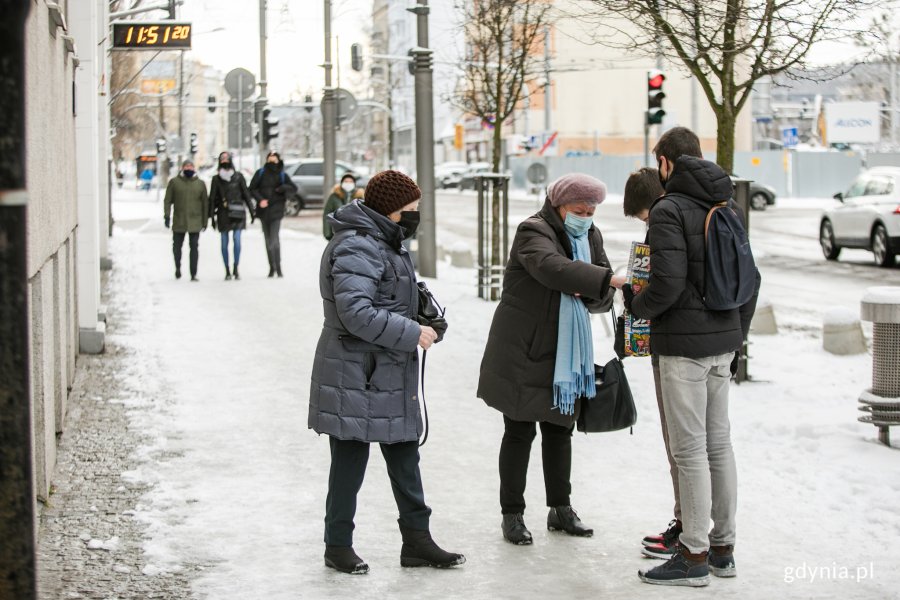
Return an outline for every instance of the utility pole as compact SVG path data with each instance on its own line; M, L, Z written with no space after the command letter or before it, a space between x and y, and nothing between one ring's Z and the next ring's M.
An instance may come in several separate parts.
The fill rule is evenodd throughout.
M185 137L184 122L184 114L185 110L184 103L185 98L184 89L184 58L185 50L179 52L179 72L178 95L178 135L181 142L177 157L177 162L179 169L185 155L184 144Z
M25 177L25 88L25 23L32 4L30 0L6 3L4 15L0 22L0 78L7 88L0 98L0 131L7 151L0 169L0 305L0 406L0 480L0 540L0 598L15 598L19 600L37 599L35 526L31 415L27 267L27 191Z
M164 108L163 101L163 90L161 86L159 89L159 118L160 128L166 142L166 150L162 153L157 153L157 200L159 200L160 190L168 184L169 176L169 167L168 160L171 150L168 143Z
M267 43L266 22L266 0L259 0L260 56L260 79L259 83L260 93L260 98L257 100L258 116L259 165L264 165L266 159L267 149L267 143L264 138L265 122L264 109L268 103L267 96L267 72L266 47Z
M325 72L325 82L322 100L323 128L323 190L329 190L334 188L336 148L335 128L336 124L336 97L335 90L332 86L331 39L331 0L324 0L324 41L325 59L323 65Z
M552 124L551 97L551 69L550 62L551 58L550 47L550 34L549 25L545 24L544 27L544 74L545 78L544 87L544 127L545 133L544 144L549 139L552 134L551 129Z
M426 0L420 0L416 6L407 10L417 15L417 47L413 49L413 58L415 66L415 117L417 182L422 192L420 207L421 226L417 237L418 247L418 267L421 275L427 277L436 277L436 242L434 160L433 94L432 79L432 50L428 48L428 20L429 8Z

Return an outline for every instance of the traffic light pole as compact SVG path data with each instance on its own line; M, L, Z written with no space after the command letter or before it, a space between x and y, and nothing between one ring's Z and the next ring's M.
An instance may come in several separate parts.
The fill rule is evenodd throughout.
M330 190L334 187L335 181L336 137L335 133L336 119L336 97L335 90L332 86L331 39L331 0L324 0L324 50L325 50L323 67L325 71L325 83L322 100L323 128L323 190Z
M0 99L0 129L6 150L0 169L0 298L0 403L0 480L0 540L0 598L14 598L18 600L33 600L37 598L36 569L35 497L33 476L31 415L27 267L27 190L25 178L25 91L26 87L25 66L26 50L25 23L32 4L31 0L20 0L7 3L5 14L0 22L0 77L6 88Z
M644 166L646 167L650 166L649 157L649 112L645 110L644 119Z
M259 0L260 55L260 79L259 84L260 92L260 96L257 102L258 107L259 155L259 165L264 165L267 153L267 141L264 134L266 127L264 109L267 103L267 70L266 49L267 45L266 16L267 11L266 4L266 0Z
M433 91L432 82L432 50L428 48L428 9L427 0L420 0L416 6L407 10L417 15L417 46L413 51L413 58L415 62L415 113L417 181L422 193L419 211L421 223L417 237L418 247L418 270L423 277L436 277L436 225L434 163Z

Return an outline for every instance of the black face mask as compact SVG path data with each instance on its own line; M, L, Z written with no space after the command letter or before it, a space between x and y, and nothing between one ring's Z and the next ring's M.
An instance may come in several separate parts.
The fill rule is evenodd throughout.
M265 164L265 168L270 171L277 171L279 168L279 163L274 163L268 162Z
M404 230L404 238L409 238L415 234L420 221L420 215L418 211L402 211L400 214L400 219L398 223Z

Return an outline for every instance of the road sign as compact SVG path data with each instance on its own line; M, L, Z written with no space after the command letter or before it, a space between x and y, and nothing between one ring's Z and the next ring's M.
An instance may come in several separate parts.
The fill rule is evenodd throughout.
M226 75L224 86L229 95L234 98L242 97L245 101L252 96L256 86L255 76L244 68L237 68L232 70Z
M345 89L341 88L335 88L335 94L337 109L337 122L340 124L350 120L355 116L358 108L358 103L352 93ZM320 102L320 112L322 109L322 105ZM324 102L324 97L322 101Z
M160 94L168 92L175 88L176 82L174 79L142 79L140 89L142 94Z
M783 127L782 130L782 140L784 148L792 148L797 146L799 142L798 129L797 127Z
M547 179L547 170L544 164L540 163L534 163L527 168L526 175L529 182L533 184L543 184Z

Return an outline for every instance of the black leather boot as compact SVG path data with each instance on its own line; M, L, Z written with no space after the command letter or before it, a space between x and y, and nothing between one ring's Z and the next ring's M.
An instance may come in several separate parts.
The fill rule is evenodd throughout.
M227 265L226 264L225 269L226 272L225 279L227 281L232 279L232 275ZM235 275L236 277L236 272Z
M239 264L235 263L233 269L233 277L236 281L240 279L238 271L238 265Z
M401 525L400 529L403 541L401 552L401 567L416 567L429 566L439 568L447 568L464 564L466 559L463 555L447 552L440 548L432 539L429 530L413 530Z
M559 506L550 508L547 520L547 524L548 530L555 531L562 531L574 536L589 537L593 535L593 529L587 527L583 524L574 510L571 506Z
M326 545L326 550L324 556L324 561L326 566L345 573L354 574L363 574L368 573L369 568L365 561L358 556L351 546L338 546Z
M524 524L523 513L516 513L514 514L504 514L502 522L502 530L504 538L511 543L518 545L529 545L533 543L533 538L531 533Z
M278 278L282 278L284 276L283 275L280 262L276 262L278 263L275 263L275 268L276 274Z

